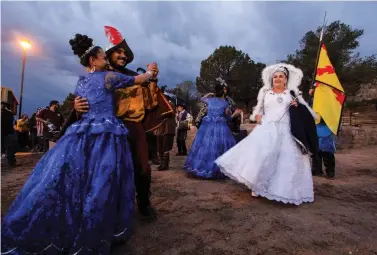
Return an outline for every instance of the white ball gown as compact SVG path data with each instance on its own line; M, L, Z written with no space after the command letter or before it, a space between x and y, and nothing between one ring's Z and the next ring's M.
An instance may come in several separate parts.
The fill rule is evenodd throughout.
M272 90L268 90L264 97L263 104L264 113L261 125L257 125L251 133L243 140L231 149L218 158L215 162L224 174L237 181L244 184L248 187L258 196L264 197L268 199L298 205L304 202L314 202L313 184L310 160L308 155L303 155L290 132L290 119L289 112L285 112L293 99L288 90L280 94L273 93Z

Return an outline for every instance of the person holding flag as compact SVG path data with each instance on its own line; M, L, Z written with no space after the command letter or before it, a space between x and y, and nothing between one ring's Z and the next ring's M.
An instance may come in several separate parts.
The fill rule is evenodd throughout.
M314 96L312 101L313 109L319 117L316 121L317 127L317 132L319 140L319 155L314 155L313 158L317 156L317 160L313 160L312 167L313 175L322 175L322 161L324 163L326 176L329 180L335 178L335 158L334 154L336 150L335 141L335 135L338 134L341 122L342 109L345 99L345 92L335 72L335 70L330 61L325 45L322 43L318 59L315 78L315 86L309 92L309 94Z

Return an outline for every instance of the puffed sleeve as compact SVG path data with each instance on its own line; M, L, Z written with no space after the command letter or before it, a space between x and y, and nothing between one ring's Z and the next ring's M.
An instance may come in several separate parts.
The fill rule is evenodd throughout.
M129 87L134 85L135 81L135 77L131 76L116 72L107 72L105 76L105 86L107 89L114 90L121 88Z
M202 96L201 101L207 105L208 105L209 99L208 97L203 97Z
M231 121L232 120L232 116L233 112L231 108L231 104L228 103L230 102L225 102L225 116L228 121Z

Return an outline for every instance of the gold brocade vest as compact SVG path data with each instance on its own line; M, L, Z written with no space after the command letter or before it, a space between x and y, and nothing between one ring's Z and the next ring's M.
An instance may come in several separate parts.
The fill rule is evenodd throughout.
M143 125L146 132L152 132L163 124L164 121L169 115L174 114L173 106L171 106L155 82L151 81L147 86L133 86L128 88L115 90L115 95L116 113L117 117L124 121L138 122L142 122Z
M151 82L148 86L144 87L140 86L134 86L126 88L119 89L115 91L116 114L118 118L122 119L123 121L127 121L140 122L144 119L146 111L150 111L158 105L157 96L157 92L158 88L156 82Z

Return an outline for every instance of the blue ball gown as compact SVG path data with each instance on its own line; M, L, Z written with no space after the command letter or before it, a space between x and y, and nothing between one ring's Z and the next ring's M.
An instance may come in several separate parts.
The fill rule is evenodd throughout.
M229 106L227 102L220 98L202 98L203 102L208 105L207 115L203 118L202 123L197 133L191 148L184 167L186 172L196 177L207 179L220 179L225 177L225 176L214 162L217 158L234 146L236 142L228 125L228 121L230 120L230 117L224 113Z
M24 186L10 207L2 222L2 254L109 254L112 242L127 238L130 234L134 208L134 186L133 163L127 139L128 131L121 121L116 118L114 111L113 90L134 84L134 77L112 72L95 72L79 78L75 94L87 98L90 106L89 112L83 115L82 119L70 126L54 147L45 154L37 164Z

